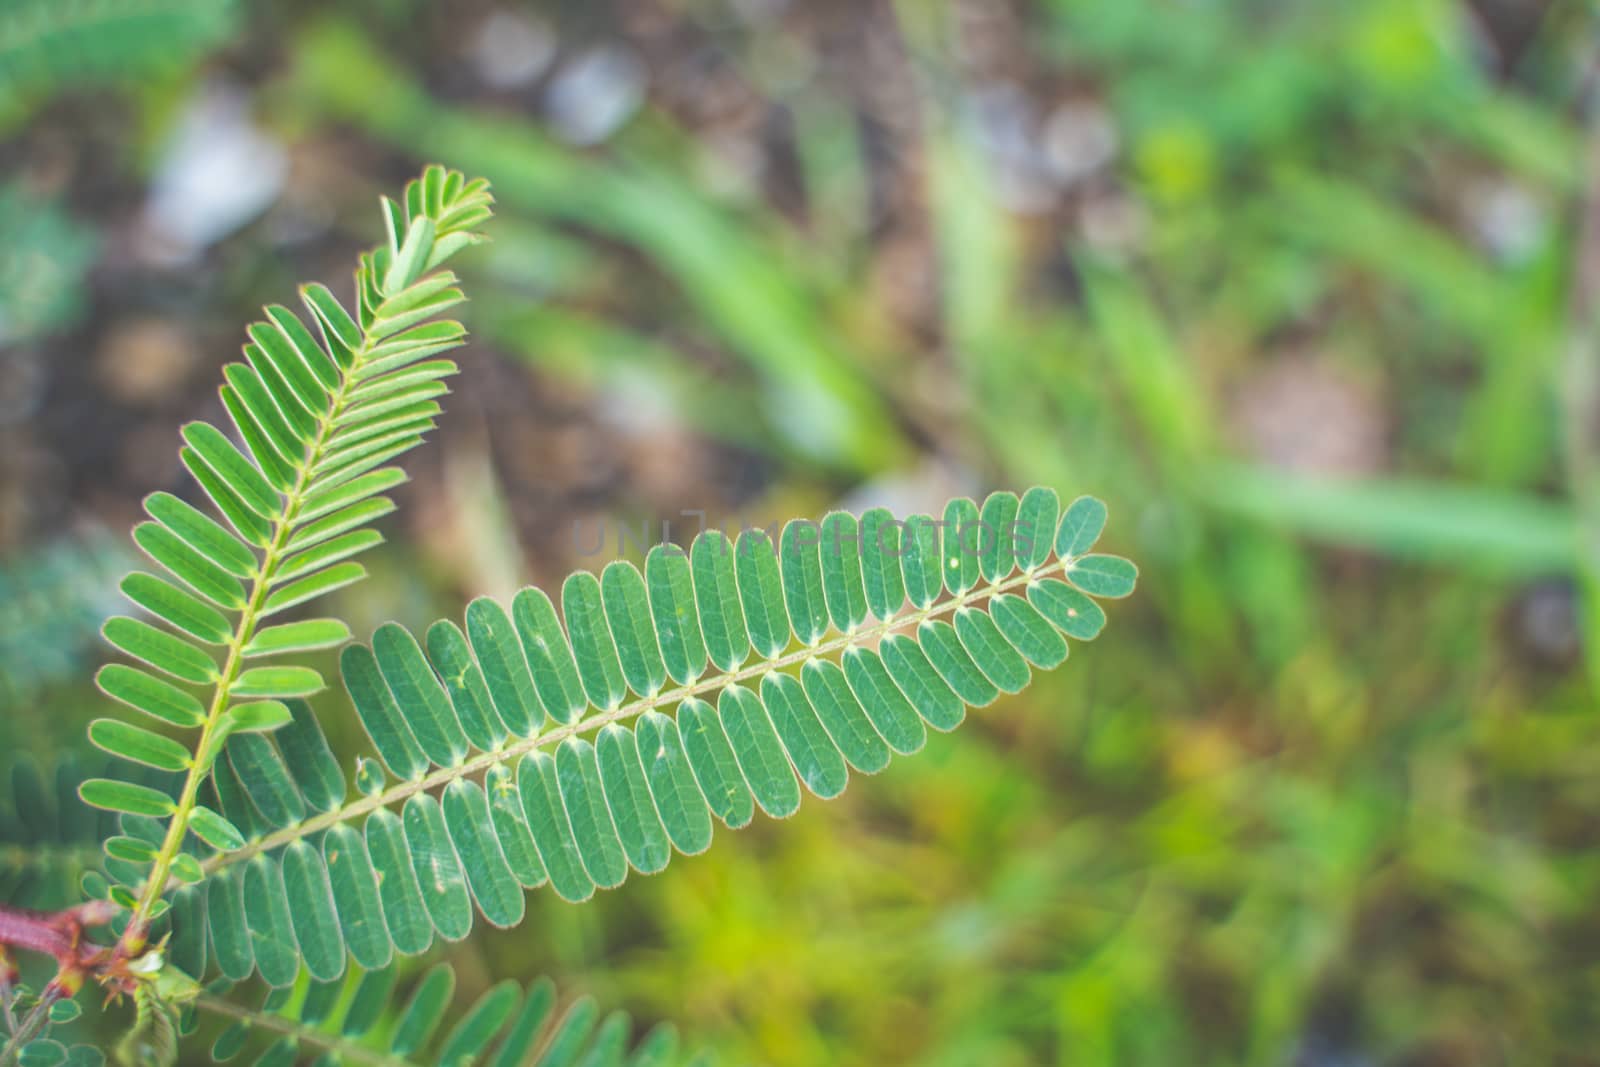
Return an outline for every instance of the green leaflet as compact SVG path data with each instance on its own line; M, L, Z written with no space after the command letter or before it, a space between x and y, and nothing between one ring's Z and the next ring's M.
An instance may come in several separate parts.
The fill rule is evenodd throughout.
M1015 494L998 490L986 499L980 513L980 573L984 581L995 582L1012 572L1016 564L1016 554L1014 541L1020 502Z
M461 761L468 749L464 732L440 683L428 665L415 638L401 626L390 623L380 627L373 635L372 648L381 674L397 705L412 710L407 716L407 724L421 751L436 765L453 766Z
M687 855L699 854L709 847L714 832L710 813L700 793L684 750L676 720L651 710L641 717L636 733L641 762L645 769L646 779L664 826L675 848Z
M208 932L214 959L220 971L226 978L237 981L249 977L255 967L255 959L244 914L243 893L243 869L220 872L209 879L205 885Z
M348 626L341 621L333 619L313 619L264 628L257 632L244 647L243 654L248 657L255 657L304 652L340 646L351 638Z
M614 723L601 730L596 743L598 768L607 806L611 812L622 847L631 866L642 873L654 873L664 868L669 861L671 845L650 793L634 734Z
M446 966L436 966L429 971L417 986L400 1017L399 1022L390 1040L390 1050L397 1055L404 1056L413 1052L425 1044L443 1018L455 986L454 972Z
M680 705L677 718L682 745L690 767L713 814L731 828L738 828L748 824L753 816L753 800L716 713L706 702L690 697Z
M570 724L581 716L587 705L572 650L566 641L549 598L539 589L524 589L513 600L513 618L537 691L549 717L557 723Z
M291 842L280 861L286 898L293 902L291 916L301 959L312 977L322 981L331 981L344 973L346 951L335 908L329 876L320 853L303 840Z
M433 942L433 925L416 876L404 827L398 817L387 811L377 811L365 823L365 841L378 887L389 938L398 953L415 956L426 950Z
M249 934L249 941L257 968L263 980L273 987L285 986L293 982L299 970L299 946L295 939L293 923L280 866L271 859L259 855L249 860L244 869L244 915Z
M586 570L570 575L562 587L562 610L581 681L590 703L602 710L610 710L620 705L626 695L617 646L608 632L599 581Z
M436 668L467 741L478 750L498 749L509 733L495 708L489 687L482 671L474 659L467 639L456 625L448 620L439 620L429 628L426 639L429 658ZM531 696L531 679L527 679L528 692Z
M1103 502L1091 497L1078 497L1067 509L1061 520L1054 545L1057 556L1063 559L1071 559L1083 555L1095 544L1102 532L1107 520L1107 509Z
M292 700L283 705L290 716L290 721L274 731L274 739L288 766L292 768L296 786L311 808L324 812L334 811L343 803L346 793L346 785L343 773L316 721L309 704L300 700Z
M286 704L272 699L230 706L226 711L220 727L214 737L224 739L234 733L253 732L271 732L291 721L292 717Z
M189 822L189 830L205 843L220 852L233 851L243 847L245 843L245 838L239 829L222 816L203 806L198 806L191 814Z
M439 1053L438 1061L441 1067L458 1067L473 1062L478 1056L500 1032L522 1000L522 991L515 981L504 981L495 986L479 999L451 1030Z
M341 671L345 685L363 725L383 761L393 773L402 778L418 779L426 772L427 762L385 681L372 651L361 645L346 646L341 656Z
M131 814L158 817L169 815L175 807L171 798L164 793L150 787L104 779L91 779L80 785L79 794L84 802L94 807Z
M518 777L519 787L527 822L553 889L562 899L575 903L587 900L594 892L595 884L584 869L557 783L555 760L546 753L535 751L522 761Z
M666 671L675 682L685 685L693 683L706 669L707 651L696 611L694 586L687 554L677 546L662 544L651 548L646 560L646 579L650 609L659 651Z
M849 633L865 622L868 612L859 547L859 523L855 517L845 512L832 512L821 523L819 547L822 582L827 609L833 625L840 633Z
M150 558L199 595L225 610L236 610L242 607L245 599L244 590L237 577L202 554L172 531L155 522L146 522L134 528L133 539ZM238 543L218 527L219 531L233 543ZM254 568L253 555L249 567Z
M442 804L445 823L478 910L491 925L506 929L520 922L524 913L523 889L506 862L483 790L475 783L458 780L450 784L443 793Z
M181 681L204 684L217 678L216 664L208 655L181 639L141 621L125 617L114 617L104 624L102 632L108 642L125 653Z
M96 677L96 682L103 692L129 706L161 721L183 727L201 726L205 718L205 708L192 695L140 670L119 664L111 664L101 668Z
M633 565L625 561L615 561L604 569L600 582L606 619L620 662L621 671L630 689L639 696L648 698L655 695L665 683L667 674L652 623L645 580ZM682 649L677 654L686 659Z
M956 497L948 503L944 512L941 538L943 555L942 575L945 588L951 595L958 595L973 587L979 578L980 558L983 536L978 508L970 499Z
M412 795L404 806L402 820L416 881L435 930L447 941L459 941L470 931L472 923L472 905L465 877L450 839L439 803L429 794Z
M524 888L535 888L547 882L547 876L528 826L513 772L503 764L496 764L486 773L484 786L491 819L504 857L513 875Z
M895 683L878 655L869 649L851 648L844 653L842 663L848 684L876 731L896 753L911 754L920 750L926 741L926 731L912 704Z
M906 520L901 540L902 553L900 563L906 594L915 608L924 609L935 603L943 591L943 574L945 559L943 554L940 524L927 515L913 515Z
M260 517L268 518L277 514L281 505L281 498L253 464L215 428L205 423L191 423L183 428L183 437L203 462L238 495L239 499Z
M1119 557L1104 555L1089 555L1078 557L1066 573L1068 580L1081 591L1097 597L1119 598L1131 595L1137 578L1137 568L1133 563Z
M1054 534L1058 527L1059 499L1054 491L1044 487L1037 486L1028 490L1021 499L1017 516L1015 552L1017 564L1028 570L1041 566L1050 558L1054 545Z
M1016 693L1026 686L1031 678L1029 668L1021 655L1001 635L992 617L987 613L963 607L954 614L954 625L959 641L979 670L1001 690L1007 693Z
M876 773L887 766L890 756L888 745L875 730L850 688L843 671L831 661L809 659L803 666L801 676L804 691L825 731L843 757L852 767L864 773Z
M901 570L903 524L896 520L886 508L874 508L864 514L860 524L861 563L867 602L872 614L880 620L889 620L898 614L905 600L905 591Z
M156 521L153 528L162 530L179 539L203 558L215 564L222 572L237 578L247 578L254 573L258 564L254 553L225 528L186 502L168 493L157 492L147 497L144 502L145 511Z
M488 1067L520 1067L527 1059L547 1022L552 1016L556 995L553 983L547 978L533 983L521 1008Z
M690 551L695 602L700 614L700 627L711 662L719 669L725 671L736 670L748 656L750 648L735 570L733 545L719 530L705 530L695 540Z
M483 680L503 727L520 736L531 736L543 726L545 711L535 691L528 664L516 639L516 629L502 607L491 598L477 598L468 605L466 616L467 633L472 652L481 668ZM465 665L457 650L458 661Z
M842 793L848 783L848 771L843 758L830 740L799 682L791 676L775 673L764 676L761 685L761 696L779 738L800 779L812 793L823 799L829 799Z
M919 625L917 638L934 669L964 704L974 707L985 707L997 697L998 691L992 681L978 668L950 624L941 620L930 619Z
M365 568L358 563L346 562L331 566L276 587L266 600L261 611L262 616L269 616L294 607L354 583L365 576Z
M770 537L763 531L751 529L741 532L735 550L735 570L741 605L751 645L758 655L768 659L777 657L790 641L790 628L784 605L784 596L776 549Z
M190 764L190 752L184 745L136 725L113 719L96 719L90 726L88 732L91 742L109 754L164 771L182 771Z
M392 967L372 971L362 976L346 1012L340 1031L343 1036L359 1038L370 1032L382 1017L393 993L396 982L396 972Z
M304 798L274 746L262 734L242 733L231 736L226 745L226 757L254 808L271 826L280 828L304 820L307 810Z
M964 720L967 705L951 688L932 664L922 645L903 634L889 634L882 642L879 650L883 662L890 675L920 717L937 730L952 731Z
M559 792L569 819L580 859L590 879L600 888L612 888L622 883L627 873L626 859L612 819L605 803L594 749L587 741L569 737L557 748L556 773Z
M133 572L124 578L120 588L127 598L181 632L198 640L214 645L226 642L232 630L225 616L198 598L159 578L139 572Z
M821 534L819 527L808 520L792 520L783 528L779 548L783 592L788 612L790 629L806 646L815 645L827 630L829 615L823 587L823 566L819 550Z
M729 746L755 800L767 814L775 818L785 818L797 811L801 800L799 787L771 721L756 694L741 686L733 685L722 690L718 702L718 710Z
M1034 666L1043 669L1053 669L1068 657L1068 645L1039 611L1022 598L1011 594L999 594L990 602L990 614L1000 632L1022 657Z
M1090 597L1060 581L1053 579L1039 579L1027 585L1027 597L1030 603L1066 636L1083 641L1093 640L1103 628L1106 621L1105 612Z
M325 684L320 674L311 668L292 667L257 667L242 671L229 690L233 696L244 698L280 698L310 696L322 690Z
M322 847L336 912L340 921L343 939L352 959L361 967L370 970L385 966L392 960L393 949L384 922L384 914L375 871L362 836L348 825L335 825L324 838Z

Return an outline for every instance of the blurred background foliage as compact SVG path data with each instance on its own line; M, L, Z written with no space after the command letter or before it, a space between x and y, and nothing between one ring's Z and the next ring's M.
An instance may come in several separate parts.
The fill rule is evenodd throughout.
M1579 0L624 0L520 5L489 0L0 0L0 744L30 753L15 772L26 786L81 746L96 621L141 494L182 485L174 430L185 418L220 418L214 387L249 315L302 279L346 280L353 250L378 236L373 199L431 159L491 178L502 203L492 245L465 268L474 340L439 440L420 459L376 575L337 605L363 635L385 617L417 626L476 595L595 567L596 530L692 534L701 522L760 522L882 502L906 512L964 493L1043 482L1112 503L1111 545L1144 565L1142 588L1091 654L835 802L724 840L708 855L574 909L538 893L527 924L451 948L466 985L542 973L646 1019L669 1017L737 1062L794 1065L1254 1064L1335 1067L1600 1064L1600 717L1600 608L1600 148L1596 8ZM342 696L321 701L335 737L354 742Z

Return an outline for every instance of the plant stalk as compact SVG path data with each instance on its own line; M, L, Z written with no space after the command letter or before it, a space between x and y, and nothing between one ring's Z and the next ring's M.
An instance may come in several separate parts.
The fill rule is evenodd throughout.
M253 635L277 566L295 526L297 515L314 470L347 402L358 369L373 345L373 338L364 330L361 346L355 351L338 390L318 424L306 458L274 524L273 533L229 645L225 661L196 749L196 757L186 776L177 805L129 923L117 946L117 954L127 959L143 950L151 912L169 886L171 867L181 849L200 786L214 761L213 738L229 705L230 692L242 666L243 649Z

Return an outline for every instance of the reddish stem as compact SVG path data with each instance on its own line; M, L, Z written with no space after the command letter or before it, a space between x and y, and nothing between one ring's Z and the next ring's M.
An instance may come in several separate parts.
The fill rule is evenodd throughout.
M84 939L85 929L108 923L115 913L115 906L105 901L92 901L70 909L47 913L0 904L0 956L10 965L9 955L3 949L14 948L50 956L56 961L58 971L56 982L71 996L86 976L99 974L109 960L106 947Z
M0 944L51 956L58 960L75 955L73 941L68 931L70 927L63 919L68 913L43 913L0 904Z

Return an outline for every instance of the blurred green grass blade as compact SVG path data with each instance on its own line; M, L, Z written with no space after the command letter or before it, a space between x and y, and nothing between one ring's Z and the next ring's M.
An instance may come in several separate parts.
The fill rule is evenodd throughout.
M1363 481L1321 480L1248 466L1215 467L1201 482L1201 499L1228 515L1269 522L1328 543L1430 562L1468 564L1475 573L1493 572L1512 576L1571 572L1575 566L1576 530L1574 514L1564 505L1527 494L1462 485L1399 480Z
M864 376L858 359L840 349L826 320L815 312L821 295L807 273L795 268L791 238L762 221L742 218L662 168L629 161L600 165L550 138L531 123L488 118L438 105L348 23L328 21L299 37L299 70L293 89L333 114L350 118L381 138L403 139L406 149L472 164L493 181L501 203L530 213L590 227L635 247L678 284L699 315L763 381L766 416L796 451L826 463L867 470L906 454L906 444L886 406ZM372 99L384 99L385 108L371 108Z

